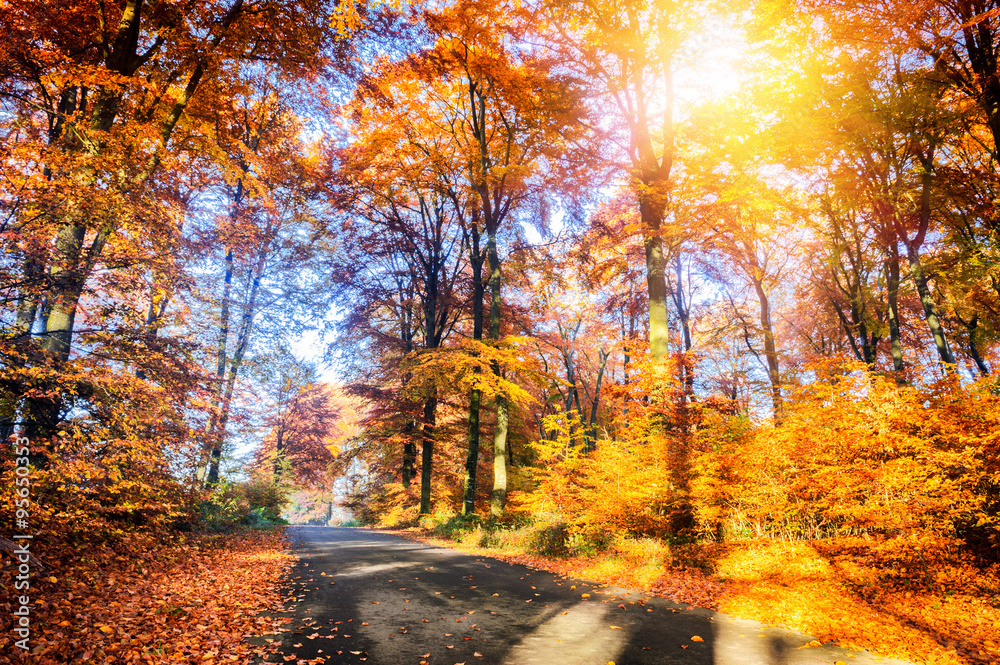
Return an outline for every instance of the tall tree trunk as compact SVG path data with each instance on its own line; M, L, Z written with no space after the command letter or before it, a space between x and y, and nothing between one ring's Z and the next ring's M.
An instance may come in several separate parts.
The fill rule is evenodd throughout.
M494 438L494 484L491 503L491 515L498 516L504 511L507 495L507 446L509 407L507 398L502 395L496 396L497 420Z
M760 311L759 319L764 337L765 358L768 366L768 374L771 385L772 403L775 421L780 418L781 404L781 386L779 366L770 314L770 302L762 283L759 279L753 279L753 284L759 301Z
M507 492L507 443L509 416L509 401L505 395L498 394L495 399L496 411L496 427L494 435L494 481L491 504L491 514L498 515L504 510ZM497 246L497 229L495 225L487 223L487 251L490 273L490 317L489 338L495 341L500 339L501 326L502 282L501 268ZM492 368L495 376L502 377L501 367L494 361Z
M973 315L971 319L966 325L968 332L968 342L969 352L977 367L982 377L989 376L990 372L988 367L979 353L978 345L976 339L978 335L979 328L977 315Z
M243 309L235 352L231 361L221 404L220 414L213 433L209 437L211 448L207 483L212 486L218 482L220 463L226 436L226 432L236 380L249 344L261 281L266 264L267 248L269 241L265 241L258 255L252 278L248 300Z
M649 311L649 334L650 352L654 361L661 361L669 355L669 330L667 306L666 261L661 233L664 206L650 199L654 194L647 194L640 198L640 213L644 231L644 243Z
M610 353L606 352L604 348L600 348L599 353L600 363L598 373L596 378L594 396L591 406L586 447L588 453L596 449L597 431L596 425L602 386L603 378Z
M908 246L907 250L908 260L912 276L918 292L928 327L932 335L937 352L942 363L950 366L955 364L954 357L950 349L941 323L939 318L934 300L929 288L917 248Z
M482 393L478 388L473 388L470 392L469 412L468 416L467 453L465 468L463 514L472 516L475 512L475 502L480 441L480 416ZM481 253L479 230L474 219L470 231L471 238L470 247L470 264L472 269L473 283L473 340L482 341L484 312L483 301L485 290L482 278L483 257Z
M273 467L273 479L274 483L279 483L281 478L281 470L284 445L284 417L279 427L276 435L275 448L275 457Z
M431 510L431 484L433 461L433 452L436 435L436 409L437 403L436 388L434 388L430 397L424 402L423 417L421 476L420 514L429 514Z
M415 430L415 422L408 418L403 431L405 440L403 447L403 456L401 472L402 482L403 487L408 489L411 485L414 474L414 469L416 454L416 445L410 440Z
M893 219L899 237L905 245L911 274L921 302L927 324L931 333L941 362L945 364L946 371L951 372L955 362L938 315L935 302L929 288L920 257L919 252L928 231L931 215L931 199L933 176L935 145L927 148L926 152L917 154L923 168L921 178L921 191L918 228L912 239L899 216Z
M885 265L885 269L887 289L887 316L890 334L891 353L894 372L897 384L901 385L905 382L904 375L905 366L903 361L898 303L898 294L900 281L899 268L899 252L894 237L889 246L889 255Z

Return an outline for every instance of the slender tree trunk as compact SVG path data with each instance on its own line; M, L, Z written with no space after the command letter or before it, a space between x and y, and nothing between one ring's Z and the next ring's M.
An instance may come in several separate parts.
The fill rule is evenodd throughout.
M273 479L274 483L280 482L282 461L284 445L284 423L282 422L279 426L276 436L275 449L275 457L273 467Z
M507 454L506 450L509 418L509 402L505 395L498 394L495 399L496 411L496 427L494 435L494 481L491 504L491 514L498 515L504 510L507 492ZM496 229L495 225L487 224L487 253L490 271L490 318L489 339L499 341L501 329L502 279L500 262L497 248ZM495 375L501 376L501 368L495 362L492 368Z
M922 264L917 249L908 243L907 253L912 276L918 292L928 327L932 335L940 360L948 366L954 365L955 361L947 341L944 330L939 318L934 300L927 283Z
M921 178L921 192L919 218L919 227L911 240L906 228L898 218L894 220L898 235L905 245L911 274L919 296L927 323L931 333L941 362L945 364L946 372L951 372L955 362L938 315L933 297L930 291L919 254L919 250L926 236L931 218L931 195L933 176L935 146L930 146L925 153L918 156L923 167Z
M472 516L475 512L475 502L480 441L480 430L481 390L473 388L470 394L467 441L468 443L465 469L463 514ZM470 258L473 280L473 340L482 341L484 312L483 301L485 291L482 276L483 258L480 248L480 237L478 228L474 219L471 229Z
M979 328L978 323L978 316L974 315L967 325L969 338L969 352L975 363L980 373L984 377L989 376L989 369L979 353L978 346L976 339Z
M470 395L470 402L468 418L468 450L465 468L464 491L463 514L468 516L475 514L476 479L478 466L480 430L481 390L472 388Z
M403 456L401 474L403 487L407 489L411 486L414 470L416 454L416 445L410 440L415 430L415 422L409 418L404 426L404 436L406 440L403 447Z
M900 281L899 268L899 256L897 247L894 238L889 248L889 256L885 265L885 270L887 286L887 316L890 334L890 341L894 372L897 384L901 385L905 382L904 375L905 366L903 361L898 304L898 294Z
M423 415L423 424L421 474L420 514L429 514L431 510L431 483L433 463L433 452L436 435L436 409L437 403L436 388L424 404Z
M775 420L780 419L781 403L781 387L779 366L770 315L770 305L768 297L762 283L759 279L754 279L753 283L760 304L760 322L764 337L765 356L768 368L768 374L771 385L772 402Z
M207 483L212 486L218 482L220 462L225 439L232 398L239 371L248 346L252 330L260 284L266 263L267 248L270 242L265 242L260 250L254 270L248 301L243 309L235 352L230 363L218 421L215 426L215 431L209 436L211 447Z
M595 384L594 398L592 403L588 427L588 434L586 447L588 452L592 452L596 448L597 432L596 424L600 399L603 377L610 354L602 348L599 351L600 364Z

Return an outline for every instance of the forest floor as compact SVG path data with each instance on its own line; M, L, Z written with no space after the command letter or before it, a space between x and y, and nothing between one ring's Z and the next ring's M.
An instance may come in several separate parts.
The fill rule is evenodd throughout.
M764 541L729 544L694 544L670 547L654 539L620 540L607 551L586 556L551 557L531 553L522 545L493 541L493 547L483 547L483 531L459 532L452 539L436 536L426 529L412 528L393 532L433 544L638 591L813 635L821 642L865 649L889 657L936 665L1000 665L1000 566L984 567L960 561L923 571L924 579L912 580L874 553L870 543L819 541Z
M227 534L154 536L150 534L125 534L112 542L75 544L37 539L35 552L46 569L33 572L30 583L31 606L29 652L16 647L11 622L15 596L6 592L0 600L0 663L28 662L39 665L62 663L196 663L200 665L247 662L256 653L263 656L265 649L244 642L247 636L273 632L278 625L289 620L260 615L261 611L281 609L283 586L294 562L283 529L247 530ZM8 565L10 554L0 556L0 581L4 590L13 590L16 566Z

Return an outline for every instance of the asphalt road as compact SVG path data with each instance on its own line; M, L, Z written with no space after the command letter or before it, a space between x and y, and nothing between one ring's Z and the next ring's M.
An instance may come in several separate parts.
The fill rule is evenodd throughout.
M812 637L696 608L483 557L472 556L362 529L319 527L292 528L298 561L289 579L290 623L287 632L262 638L280 641L280 648L267 661L297 663L307 661L357 665L600 665L676 664L693 665L831 665L839 659L850 665L873 665L877 660L865 652L851 652L829 645L802 648ZM879 665L890 665L901 662L878 658Z

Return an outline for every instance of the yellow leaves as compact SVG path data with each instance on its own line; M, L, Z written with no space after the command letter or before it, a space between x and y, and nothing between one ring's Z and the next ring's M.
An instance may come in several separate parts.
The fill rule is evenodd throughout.
M460 392L468 392L473 389L479 389L486 398L504 394L513 404L526 405L536 401L533 395L523 388L516 378L531 383L542 383L542 376L535 366L518 348L521 338L508 337L498 342L465 340L460 346L416 352L410 356L409 365L412 375L410 385L416 391L427 385L453 386ZM494 371L494 367L499 368L499 375Z

